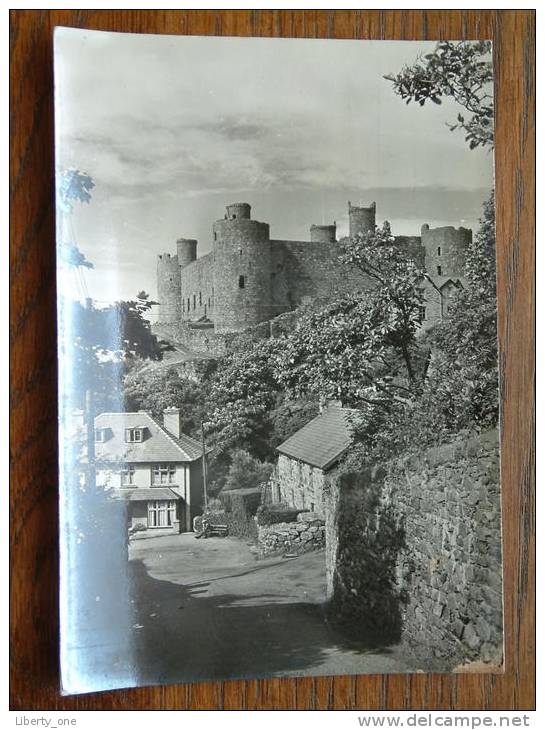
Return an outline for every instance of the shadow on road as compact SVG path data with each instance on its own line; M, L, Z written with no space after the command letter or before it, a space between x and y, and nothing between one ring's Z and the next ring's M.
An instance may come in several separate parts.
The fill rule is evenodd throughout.
M139 683L182 682L211 679L259 677L289 673L312 674L392 671L391 667L385 670L381 665L388 662L388 648L382 647L378 655L376 646L370 651L371 642L352 642L326 622L323 607L315 603L267 603L263 594L259 595L259 605L247 605L249 598L235 595L207 595L208 580L185 586L150 577L142 561L134 559L131 563L133 595L138 606L138 623L134 631L134 654ZM369 661L371 653L375 659L368 668Z

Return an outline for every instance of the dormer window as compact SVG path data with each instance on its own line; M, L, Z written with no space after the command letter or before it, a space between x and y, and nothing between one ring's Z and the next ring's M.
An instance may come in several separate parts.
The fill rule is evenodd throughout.
M139 442L143 441L143 427L137 427L135 428L125 428L125 442L130 443Z

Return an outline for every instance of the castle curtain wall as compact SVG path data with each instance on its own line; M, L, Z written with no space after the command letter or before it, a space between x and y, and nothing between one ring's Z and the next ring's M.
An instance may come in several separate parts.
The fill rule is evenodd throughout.
M214 335L226 335L248 329L315 300L324 300L370 289L376 283L355 269L351 270L339 260L340 243L335 240L336 224L310 227L311 241L269 240L269 225L252 219L250 204L236 203L228 206L226 216L213 224L213 251L196 260L197 242L193 239L177 239L177 255L162 254L158 259L157 277L160 306L158 324L177 327L180 341L198 352L220 352L225 348L214 345ZM429 284L425 286L426 308L425 329L446 315L445 301L439 290L447 278L463 279L467 249L472 239L472 230L448 226L431 230L425 223L421 229L421 236L395 236L395 244L415 261L434 281L436 288ZM376 219L375 203L368 207L349 206L350 235L359 235L374 230ZM181 325L206 318L210 321L208 329L202 333L195 328ZM444 294L450 299L450 290Z
M212 318L214 303L214 281L213 270L214 258L213 253L209 253L186 266L180 270L181 284L181 320L186 321L195 321L205 316Z

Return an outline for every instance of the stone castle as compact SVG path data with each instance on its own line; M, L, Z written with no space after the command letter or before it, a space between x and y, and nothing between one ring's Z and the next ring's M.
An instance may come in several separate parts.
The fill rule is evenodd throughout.
M271 239L269 224L251 219L251 206L247 203L235 203L227 206L225 216L213 224L213 247L211 252L197 258L197 239L178 238L176 254L159 254L157 265L157 286L159 305L158 326L178 335L180 340L193 331L208 332L207 336L239 332L318 299L369 288L371 284L361 272L348 270L340 261L336 225L311 225L309 241ZM445 317L453 293L464 284L464 271L467 248L472 238L472 230L450 226L432 229L424 223L420 236L395 236L396 245L404 248L427 273L425 288L426 305L422 314L424 328ZM376 225L376 203L366 207L353 206L349 201L349 237L374 230Z

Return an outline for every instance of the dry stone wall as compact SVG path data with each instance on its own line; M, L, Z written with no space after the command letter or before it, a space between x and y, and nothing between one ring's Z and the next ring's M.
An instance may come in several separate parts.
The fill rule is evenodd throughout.
M318 514L309 512L301 512L297 517L296 521L275 523L268 525L257 525L258 550L261 558L273 554L300 553L321 549L325 546L325 521Z
M449 671L461 664L479 660L497 668L501 665L503 640L501 536L498 433L492 431L476 437L467 437L360 474L345 475L331 485L327 498L327 580L332 616L352 629L358 627L369 635L403 641L426 671Z

